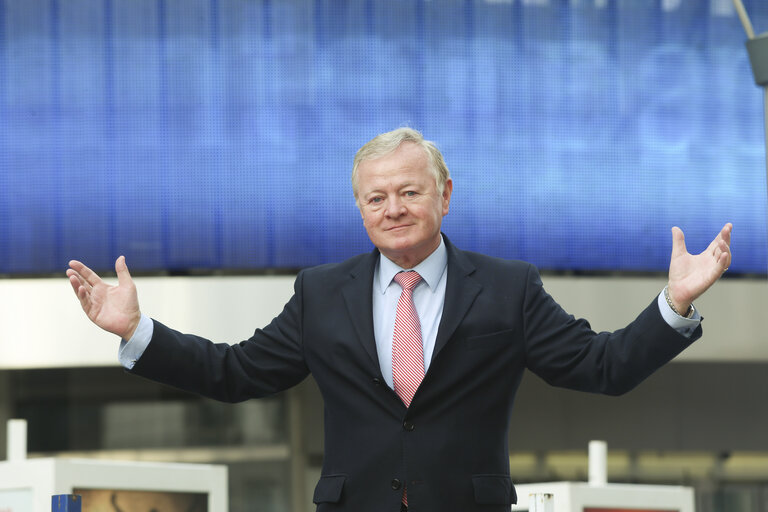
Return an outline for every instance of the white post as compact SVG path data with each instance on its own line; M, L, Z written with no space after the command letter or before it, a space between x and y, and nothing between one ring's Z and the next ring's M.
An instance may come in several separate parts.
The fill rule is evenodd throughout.
M7 457L8 461L18 461L27 459L27 421L23 419L11 419L7 421Z
M607 484L607 443L603 441L594 440L589 442L588 457L588 475L589 485L594 486L603 486Z
M529 495L529 512L554 512L554 499L553 494L547 493L533 493Z

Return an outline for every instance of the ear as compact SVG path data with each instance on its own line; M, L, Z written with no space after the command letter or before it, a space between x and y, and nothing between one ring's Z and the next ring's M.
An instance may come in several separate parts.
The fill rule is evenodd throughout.
M442 195L443 217L447 214L449 210L449 205L452 192L452 181L449 177L445 184Z

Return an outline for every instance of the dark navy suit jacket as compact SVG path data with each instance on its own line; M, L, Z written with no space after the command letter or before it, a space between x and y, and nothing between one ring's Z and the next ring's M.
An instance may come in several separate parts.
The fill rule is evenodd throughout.
M627 327L612 333L595 333L586 321L571 317L544 291L538 272L532 265L458 250L446 239L448 261L445 305L430 366L408 409L385 382L380 371L374 337L372 313L373 274L379 255L378 250L337 263L300 271L295 282L295 293L283 310L269 325L238 345L214 344L198 337L179 333L155 321L153 339L131 372L221 401L235 402L277 393L298 383L311 373L321 390L325 407L325 451L322 474L313 495L318 511L397 512L406 483L410 512L504 512L517 499L508 469L508 427L515 394L526 367L552 385L590 392L620 394L631 389L701 335L700 326L691 338L683 337L662 319L656 299Z

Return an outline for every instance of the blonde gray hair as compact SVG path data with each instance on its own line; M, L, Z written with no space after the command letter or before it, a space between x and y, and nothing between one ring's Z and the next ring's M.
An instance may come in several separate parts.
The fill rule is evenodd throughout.
M354 158L351 178L354 196L359 207L358 196L359 167L362 162L383 157L392 153L405 142L415 143L425 151L429 162L429 169L435 177L438 193L442 195L446 182L451 176L441 153L434 143L425 139L419 131L406 127L402 127L395 130L378 135L369 141L358 150Z

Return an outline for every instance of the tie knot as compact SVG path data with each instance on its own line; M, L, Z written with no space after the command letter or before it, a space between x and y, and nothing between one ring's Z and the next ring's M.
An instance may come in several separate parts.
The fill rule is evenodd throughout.
M419 273L415 271L408 271L406 272L399 272L394 276L394 280L401 286L403 290L412 291L421 280L422 279Z

